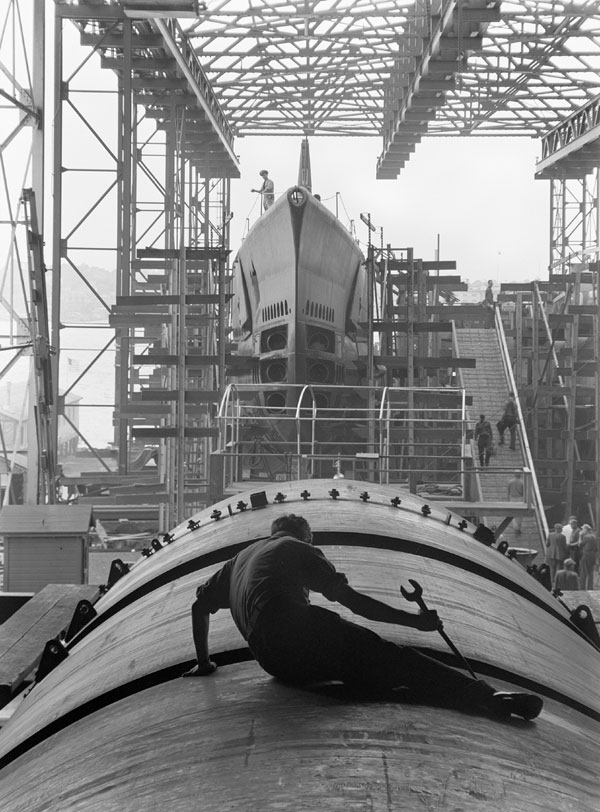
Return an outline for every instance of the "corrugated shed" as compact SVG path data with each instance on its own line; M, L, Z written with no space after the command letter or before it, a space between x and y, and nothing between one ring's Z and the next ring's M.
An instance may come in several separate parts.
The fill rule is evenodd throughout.
M13 537L5 544L5 555L4 578L6 591L38 591L49 584L81 584L85 581L86 558L85 540L72 536L67 538L35 536L29 537L21 536L17 538Z

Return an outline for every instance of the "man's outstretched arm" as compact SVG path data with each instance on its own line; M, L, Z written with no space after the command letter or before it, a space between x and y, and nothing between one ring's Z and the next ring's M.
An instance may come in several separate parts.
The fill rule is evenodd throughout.
M419 613L410 613L390 606L378 600L354 590L349 585L343 585L337 593L336 600L356 614L366 618L370 620L415 628L424 631L433 631L441 628L442 624L435 610L420 611Z
M192 676L205 676L213 673L217 669L217 665L209 659L208 639L210 616L205 611L203 607L197 599L192 606L192 630L193 638L196 654L197 664L190 670L186 672L183 676L187 677Z

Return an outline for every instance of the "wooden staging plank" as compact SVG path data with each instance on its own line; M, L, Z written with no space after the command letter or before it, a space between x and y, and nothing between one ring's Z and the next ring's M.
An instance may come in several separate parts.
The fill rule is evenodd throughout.
M13 692L23 681L37 664L47 641L55 637L69 625L78 602L84 599L93 600L99 595L97 586L65 584L49 584L33 597L0 627L0 701L5 702L9 699Z

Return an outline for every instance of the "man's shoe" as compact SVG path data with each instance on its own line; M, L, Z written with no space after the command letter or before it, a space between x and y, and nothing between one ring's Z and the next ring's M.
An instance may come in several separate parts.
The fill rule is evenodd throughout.
M493 714L501 718L508 718L512 714L519 716L527 720L532 720L540 714L543 706L543 700L538 696L533 694L505 692L497 691L491 697L489 701L489 707Z

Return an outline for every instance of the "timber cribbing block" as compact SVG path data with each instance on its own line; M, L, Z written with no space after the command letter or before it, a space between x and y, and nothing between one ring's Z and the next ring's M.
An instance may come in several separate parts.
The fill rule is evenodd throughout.
M97 598L99 591L97 585L49 584L42 589L0 626L0 707L5 704L37 665L47 641L54 638L69 626L76 607L80 600L86 599L92 602Z

